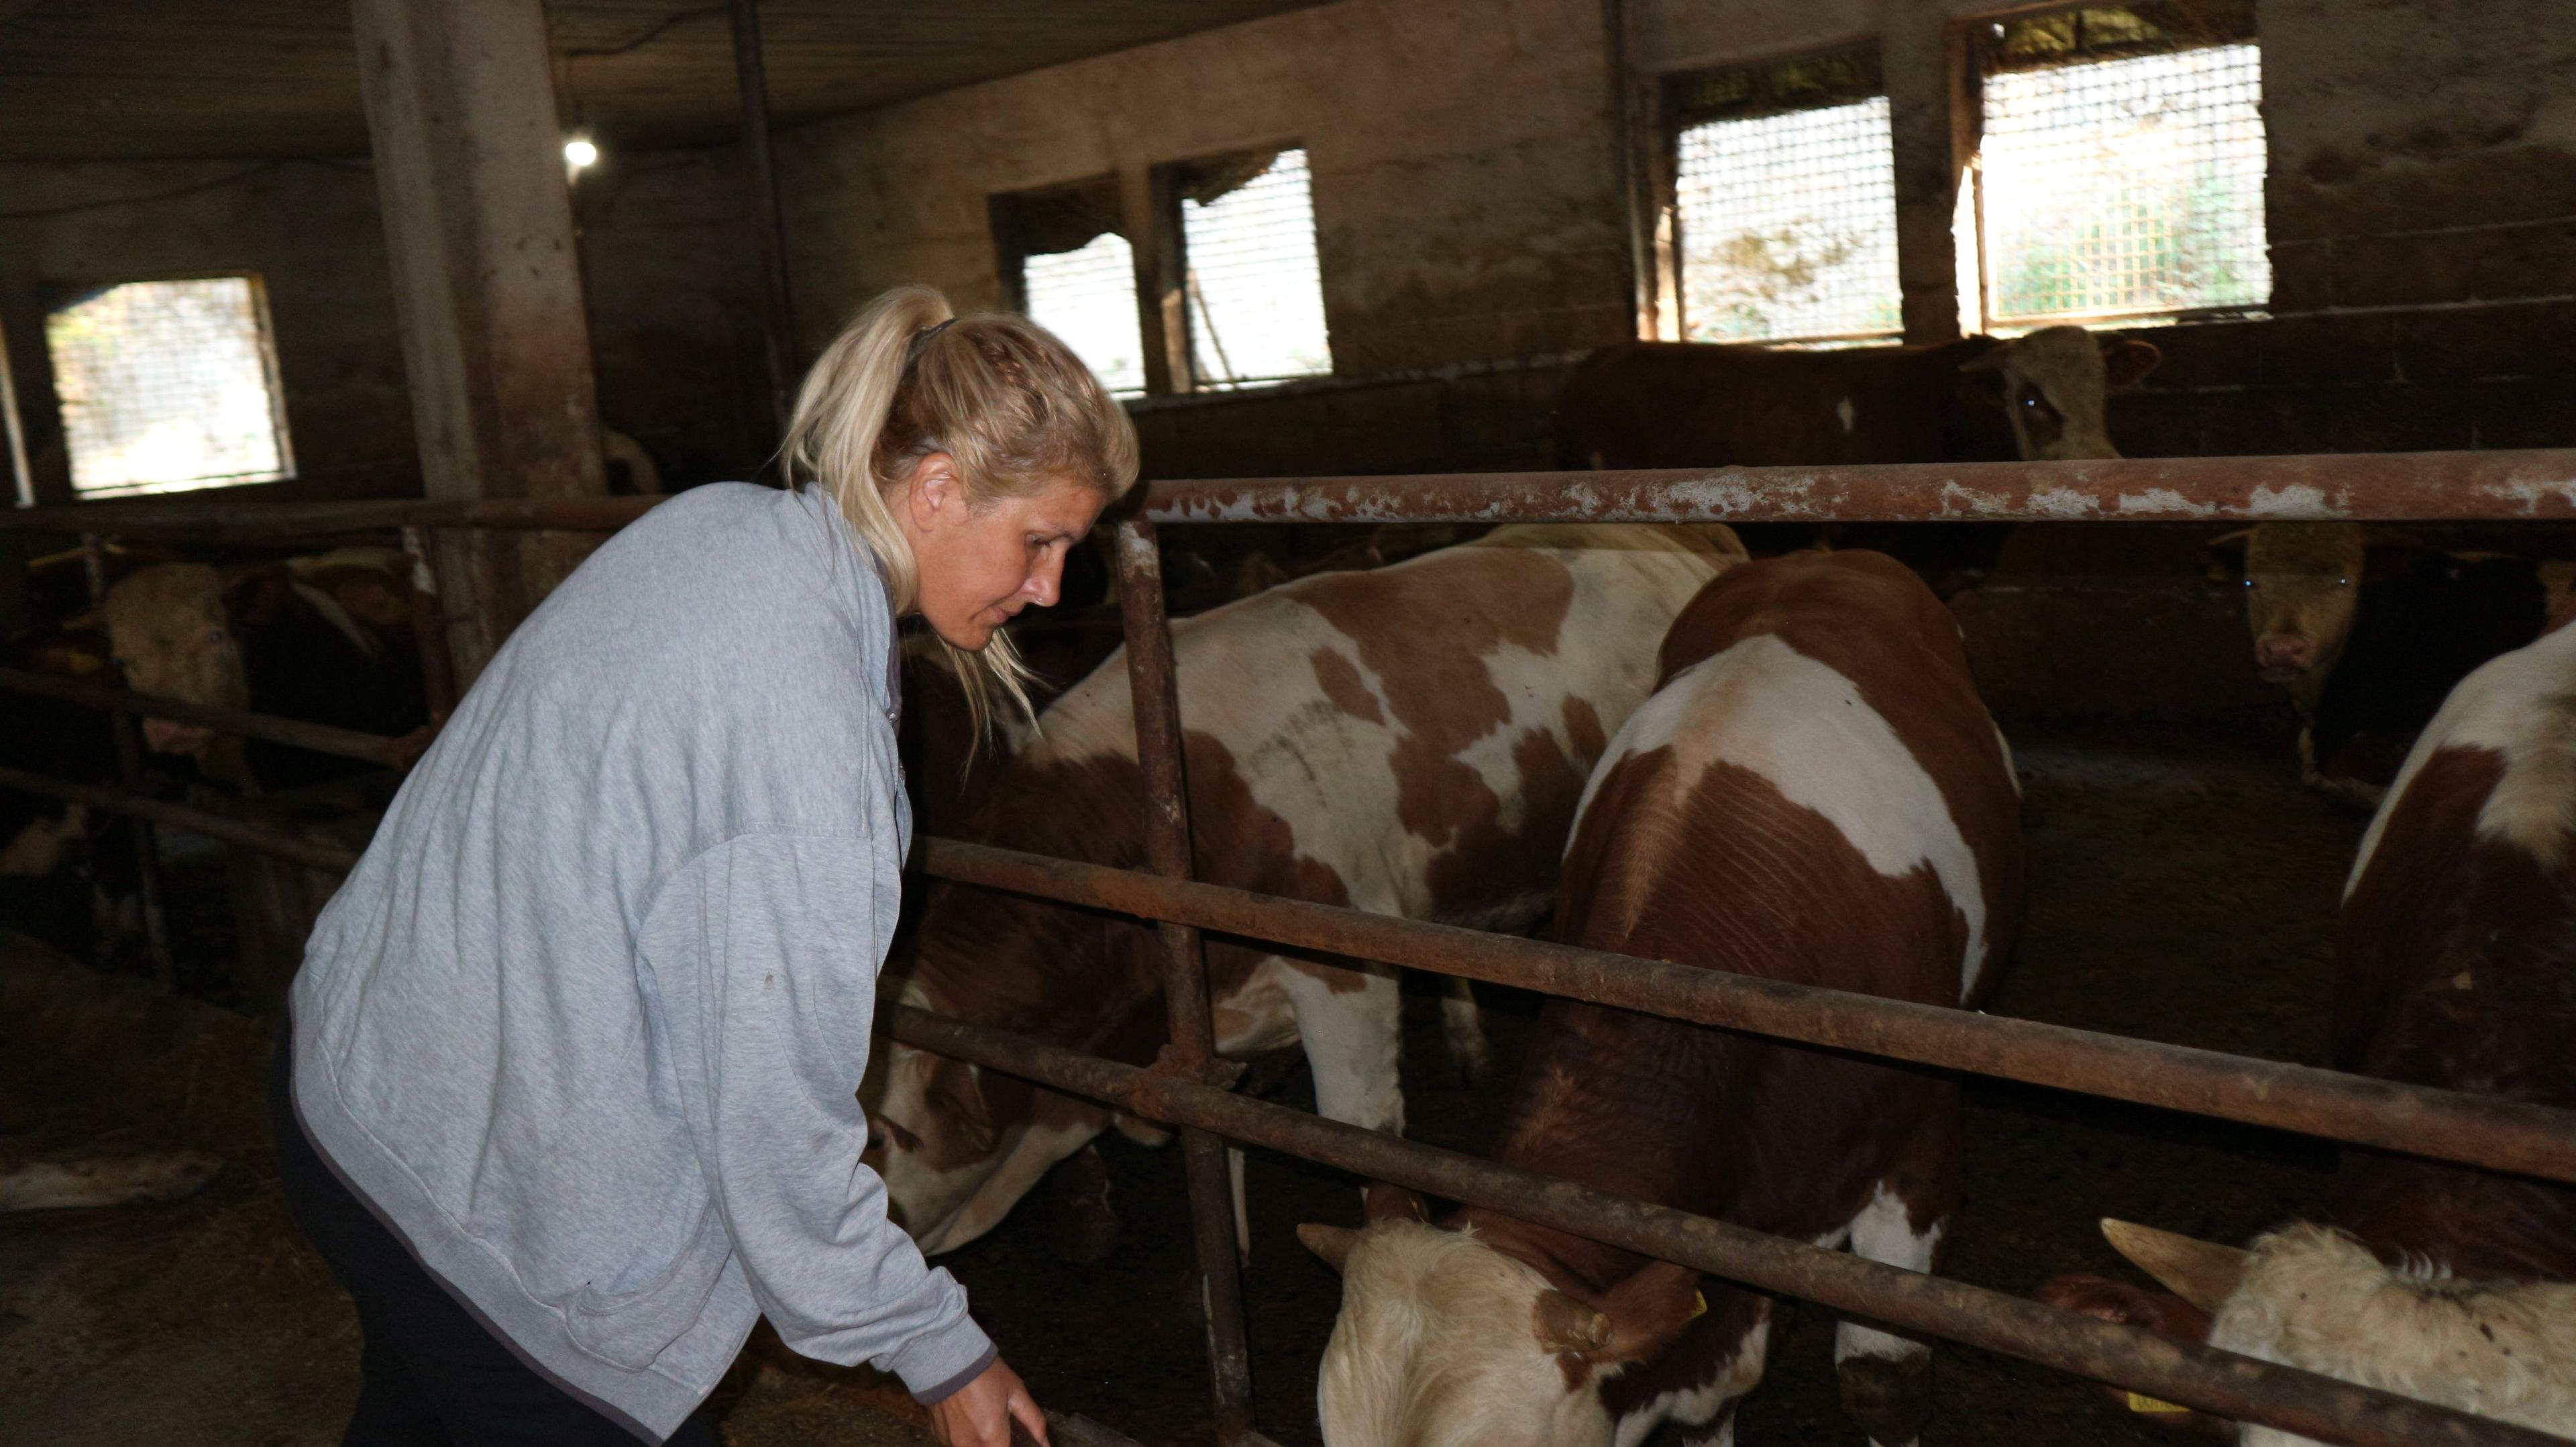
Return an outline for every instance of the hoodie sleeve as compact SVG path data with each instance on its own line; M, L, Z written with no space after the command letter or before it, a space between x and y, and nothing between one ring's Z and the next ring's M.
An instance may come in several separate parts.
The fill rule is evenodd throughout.
M916 1395L930 1401L960 1387L995 1356L990 1340L968 1316L964 1289L943 1269L930 1268L910 1238L888 1220L885 1186L860 1160L868 1129L855 1094L866 1065L877 974L897 914L900 860L890 819L887 840L773 833L739 835L702 853L664 884L644 921L642 944L651 989L660 995L672 1062L701 1166L762 1311L792 1350L836 1364L866 1361L901 1377Z

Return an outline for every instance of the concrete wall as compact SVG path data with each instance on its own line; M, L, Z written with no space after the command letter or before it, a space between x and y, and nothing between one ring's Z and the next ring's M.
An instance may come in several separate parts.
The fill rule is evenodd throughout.
M904 280L932 281L969 307L1003 300L986 207L990 195L1295 139L1311 148L1323 282L1337 370L1345 375L1539 355L1615 341L1633 325L1601 0L1345 0L1341 3L989 84L793 132L783 142L803 342L809 350L874 290ZM2569 444L2576 435L2576 97L2565 89L2576 41L2557 0L2261 0L2276 292L2271 319L2146 330L2169 358L2142 393L2114 400L2114 434L2133 455ZM1471 372L1463 377L1154 404L1141 415L1149 474L1246 474L1547 464L1540 376ZM1879 39L1900 126L1936 124L1948 26L2007 7L1970 0L1629 0L1631 52L1640 70L1665 74Z
M48 502L68 496L68 476L42 335L46 308L79 286L221 272L258 272L266 285L298 478L260 493L294 500L416 495L419 471L374 177L365 161L5 166L0 175L0 314L38 492ZM643 440L674 485L746 473L774 437L760 372L756 274L731 152L611 158L575 194L604 419Z

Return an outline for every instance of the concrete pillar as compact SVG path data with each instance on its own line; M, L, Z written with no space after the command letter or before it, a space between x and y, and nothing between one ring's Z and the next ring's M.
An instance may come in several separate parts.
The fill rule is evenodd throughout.
M1961 174L1976 152L1976 119L1966 31L1931 6L1891 3L1882 12L1881 65L1890 108L1902 317L1906 343L1938 343L1961 336L1953 223Z
M594 377L543 15L540 0L353 0L357 48L426 490L432 499L604 495ZM558 534L451 534L441 541L441 572L460 684L472 680L513 627L595 541Z

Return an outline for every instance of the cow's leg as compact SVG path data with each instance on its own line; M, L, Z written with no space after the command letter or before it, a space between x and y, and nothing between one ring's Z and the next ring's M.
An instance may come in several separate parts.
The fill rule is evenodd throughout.
M1110 1198L1110 1177L1095 1140L1066 1159L1059 1174L1066 1186L1075 1229L1070 1258L1079 1263L1093 1263L1105 1259L1115 1247L1120 1225Z
M1451 1061L1464 1085L1481 1088L1490 1080L1492 1068L1491 1051L1471 982L1460 976L1444 976L1442 1010L1445 1042Z
M1401 1017L1400 993L1394 975L1382 970L1369 972L1308 961L1291 961L1281 974L1313 1076L1317 1114L1363 1128L1401 1135L1405 1123L1398 1067Z
M1906 1270L1930 1273L1960 1195L1960 1104L1956 1085L1940 1085L1912 1137L1905 1143L1849 1228L1850 1250L1865 1259ZM1917 1440L1932 1410L1932 1362L1929 1344L1858 1323L1838 1322L1835 1355L1840 1394L1847 1414L1866 1431L1875 1447L1908 1447Z

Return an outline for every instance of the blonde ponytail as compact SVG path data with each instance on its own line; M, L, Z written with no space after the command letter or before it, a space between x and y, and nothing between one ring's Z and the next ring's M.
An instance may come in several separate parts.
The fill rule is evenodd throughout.
M1092 487L1114 502L1135 480L1138 458L1133 424L1083 363L1055 336L1023 317L991 313L960 319L939 291L910 285L888 291L867 305L824 350L801 386L781 452L791 484L815 482L830 493L881 564L899 615L917 602L918 568L887 496L925 455L944 451L954 459L970 505L1003 496L1026 496L1062 480ZM1005 631L997 629L981 653L940 644L960 682L978 736L996 727L996 694L1033 717L1025 683L1032 677Z

